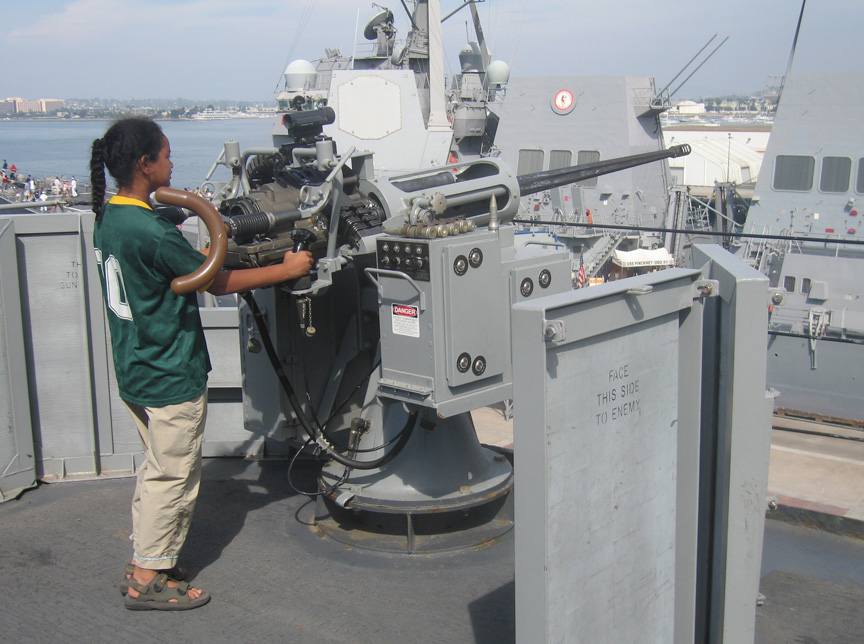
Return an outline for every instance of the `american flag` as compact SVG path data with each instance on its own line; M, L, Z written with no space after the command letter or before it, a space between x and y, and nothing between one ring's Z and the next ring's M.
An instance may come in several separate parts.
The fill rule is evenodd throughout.
M583 254L580 253L580 263L577 275L577 288L581 288L585 285L586 279L586 274L584 264L584 259Z

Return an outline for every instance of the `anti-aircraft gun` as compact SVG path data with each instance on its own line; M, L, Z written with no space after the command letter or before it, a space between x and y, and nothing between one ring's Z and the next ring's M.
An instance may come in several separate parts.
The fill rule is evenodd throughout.
M310 446L332 459L321 469L316 524L325 534L369 548L413 552L471 546L509 531L508 502L513 470L505 455L479 445L469 411L512 398L510 307L515 303L572 289L571 260L567 249L514 246L514 227L506 224L517 215L520 196L690 152L687 146L522 176L494 158L387 177L375 174L372 153L351 149L339 154L333 141L322 134L322 127L334 119L331 108L284 115L291 141L279 147L241 151L237 142L226 143L221 162L233 171L230 182L209 185L229 236L226 266L247 267L277 262L288 249L308 248L318 261L311 277L246 296L240 322L244 386L244 414L247 429L298 447Z

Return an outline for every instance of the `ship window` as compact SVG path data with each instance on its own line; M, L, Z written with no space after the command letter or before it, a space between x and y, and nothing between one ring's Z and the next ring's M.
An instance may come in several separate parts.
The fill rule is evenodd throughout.
M864 193L864 158L860 158L858 162L858 169L856 187L856 192L860 193Z
M559 169L568 167L572 165L572 152L569 150L552 150L550 153L549 170Z
M822 162L822 169L819 188L821 192L836 193L844 193L848 191L849 187L851 167L851 159L846 157L825 157Z
M600 152L593 150L579 150L577 154L577 165L581 165L589 163L594 163L600 161ZM598 178L596 177L575 184L578 186L587 187L595 187L598 183Z
M777 155L775 162L773 188L779 190L810 191L813 186L813 177L815 165L815 159L810 156L786 155Z
M809 294L809 293L811 289L811 279L809 278L803 278L802 280L801 291L803 294Z
M519 153L517 172L518 175L523 175L543 171L544 151L536 149L521 149Z
M795 286L796 278L793 276L784 276L784 287L786 291L790 293L795 291Z

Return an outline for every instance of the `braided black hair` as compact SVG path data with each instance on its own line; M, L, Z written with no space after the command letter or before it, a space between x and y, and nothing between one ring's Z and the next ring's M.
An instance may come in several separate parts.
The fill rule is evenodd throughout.
M131 117L116 121L106 132L102 138L93 141L90 164L92 193L91 203L93 211L100 216L106 190L105 167L115 180L118 188L129 187L132 183L138 161L145 156L155 160L162 148L164 141L164 135L159 125L146 117Z

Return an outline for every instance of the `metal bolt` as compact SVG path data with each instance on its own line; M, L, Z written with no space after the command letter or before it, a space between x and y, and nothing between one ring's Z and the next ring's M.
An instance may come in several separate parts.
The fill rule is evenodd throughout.
M457 359L457 368L459 372L463 373L467 372L470 367L471 363L471 356L467 353L462 353Z
M566 329L564 323L559 320L554 320L549 322L548 322L544 330L545 338L550 341L557 342L562 342L566 340Z
M472 365L472 370L474 374L478 376L482 375L485 371L486 367L486 359L482 356L478 356L474 361Z
M547 270L543 270L540 274L538 280L539 283L542 288L546 288L550 285L551 281L551 273Z
M468 266L468 260L464 256L459 255L454 262L454 271L457 275L462 276L467 272Z

